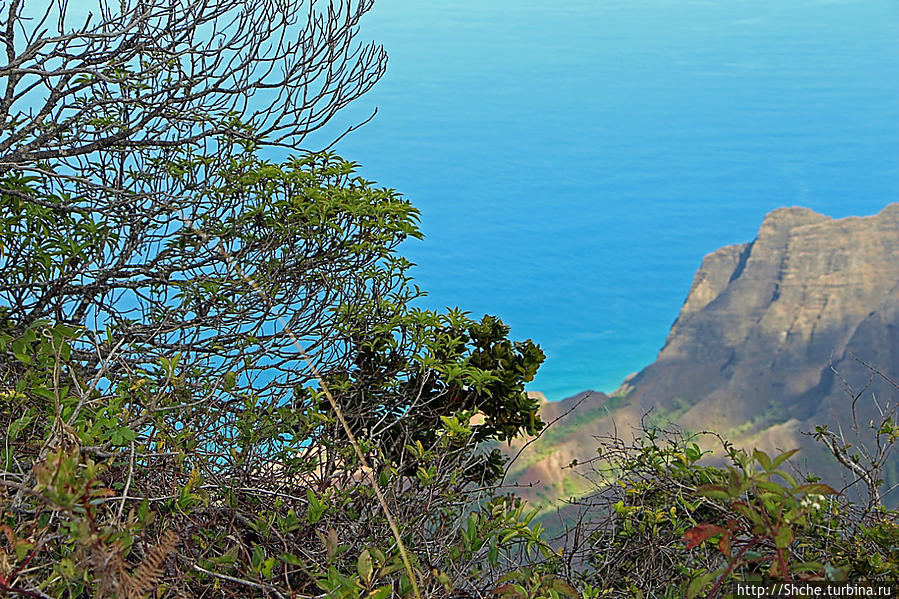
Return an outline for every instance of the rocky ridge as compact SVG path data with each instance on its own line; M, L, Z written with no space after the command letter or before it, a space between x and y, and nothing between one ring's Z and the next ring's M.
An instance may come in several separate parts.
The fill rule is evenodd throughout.
M589 459L597 446L593 436L634 430L647 412L658 422L670 421L687 431L714 430L745 446L758 446L768 450L806 448L801 454L810 468L831 468L829 459L805 433L819 424L846 425L849 414L849 393L860 391L872 377L862 360L899 382L899 204L891 204L875 216L833 219L804 208L782 208L767 214L754 241L722 248L704 257L684 304L656 361L628 380L609 398L593 391L544 407L544 420L552 420L583 399L582 404L521 453L509 476L520 484L533 485L523 490L531 499L547 500L586 492L586 486L561 467L573 461ZM865 422L877 415L875 397L882 403L899 399L899 392L884 380L876 377L858 404Z

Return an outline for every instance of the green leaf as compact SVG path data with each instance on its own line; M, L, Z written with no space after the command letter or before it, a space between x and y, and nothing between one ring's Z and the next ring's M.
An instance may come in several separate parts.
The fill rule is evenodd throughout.
M149 510L149 501L145 498L140 503L137 510L137 514L139 522L145 525L149 523L151 518L151 514Z
M716 570L715 572L711 572L700 575L693 579L688 586L686 594L688 599L693 599L702 593L707 585L720 573Z
M27 365L32 363L32 358L25 353L26 345L26 341L21 338L14 340L11 346L11 351L17 360Z
M365 582L366 586L371 584L373 572L373 562L370 554L367 549L363 549L357 560L357 571L360 577Z
M785 488L778 484L768 480L759 480L755 482L756 486L764 490L777 495L781 496L785 496L789 495L789 491Z
M8 441L12 441L16 439L20 432L30 424L34 420L35 416L26 414L17 419L10 424L8 431Z
M771 478L772 477L776 476L781 478L789 484L791 488L795 488L797 485L795 478L790 474L782 470L775 470L770 473Z
M274 557L269 557L264 561L261 569L261 573L264 578L270 578L276 561Z
M56 331L64 337L67 338L73 338L79 331L79 329L70 326L59 324L54 327L55 332Z
M387 599L390 595L392 591L392 586L388 585L384 585L374 590L369 594L368 599Z
M741 475L733 467L728 467L728 483L727 490L731 497L738 497L746 488L747 483Z
M696 491L700 496L707 497L713 499L726 500L731 498L732 496L726 487L716 485L703 485L698 487Z
M753 458L763 467L766 472L770 472L772 469L772 462L769 456L765 452L758 449L753 450Z
M449 417L441 415L440 418L444 426L452 435L463 436L470 434L471 430L464 426L457 420L455 416Z
M783 453L778 456L774 459L772 463L773 469L777 468L786 461L801 450L798 448Z
M847 565L846 566L836 567L829 564L824 566L824 568L827 581L838 582L844 582L848 580L848 575L851 570L851 567Z
M226 391L230 391L235 387L236 381L236 372L230 371L224 375L223 388Z
M312 489L307 489L307 497L308 501L307 512L307 520L311 526L312 525L316 524L320 519L324 511L325 507L324 503L319 500Z
M496 543L491 543L488 553L488 562L495 567L498 563L498 547Z
M288 564L299 567L303 566L303 562L299 558L292 554L286 553L282 553L278 555L278 559L282 562Z
M126 446L136 439L137 435L134 431L127 427L123 426L113 431L111 436L111 440L114 445L121 446Z
M735 502L732 506L734 510L748 518L753 524L762 525L763 521L761 516L757 510L748 504L741 502Z
M811 561L794 564L790 567L793 572L819 572L824 569L824 565L819 562Z
M785 549L791 546L794 540L794 534L792 528L789 526L782 526L777 531L775 538L775 546L780 549Z

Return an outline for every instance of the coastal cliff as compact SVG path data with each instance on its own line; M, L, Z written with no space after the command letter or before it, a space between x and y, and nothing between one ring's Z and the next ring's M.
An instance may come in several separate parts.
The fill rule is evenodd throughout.
M804 447L801 456L812 467L828 469L827 455L805 434L819 424L846 425L850 414L850 394L865 390L858 406L865 423L876 415L874 397L884 402L899 399L899 392L879 376L872 379L864 362L899 381L899 204L891 204L875 216L834 219L803 208L779 208L766 216L754 241L722 248L704 258L682 308L656 361L622 384L610 397L595 393L524 451L512 468L511 478L530 487L523 494L543 500L580 494L585 490L582 482L572 482L570 470L560 470L558 466L591 458L596 446L594 436L615 433L626 437L648 412L655 422L673 422L685 431L717 431L738 444L771 450ZM551 420L584 399L584 394L546 407L544 419Z

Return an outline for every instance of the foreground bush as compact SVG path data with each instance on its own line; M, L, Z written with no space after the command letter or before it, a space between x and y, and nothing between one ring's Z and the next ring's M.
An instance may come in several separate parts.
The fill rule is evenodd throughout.
M534 343L507 340L508 328L493 317L475 321L459 310L439 314L410 307L418 293L404 273L409 265L392 251L405 236L417 235L415 211L392 192L351 177L353 166L331 156L313 156L278 167L248 158L226 170L209 203L198 202L194 217L138 257L154 267L179 264L163 278L152 275L129 286L138 309L116 294L95 295L77 323L30 318L37 306L70 301L73 286L95 284L122 256L99 244L72 244L85 230L116 238L103 213L54 216L42 181L8 176L0 203L4 211L0 338L0 428L6 432L0 458L0 591L27 596L169 596L410 595L484 586L525 556L547 551L526 524L522 505L510 499L495 499L491 484L503 473L498 451L483 452L482 443L540 431L537 404L523 393L544 357ZM41 283L48 277L64 282L54 290Z
M704 453L692 438L651 430L629 445L618 439L603 440L601 457L590 465L608 481L577 525L580 542L557 552L549 547L524 504L491 488L495 458L478 450L484 424L471 424L475 409L441 413L426 439L410 437L400 451L393 435L373 435L360 427L357 441L373 470L364 469L317 391L304 388L294 394L294 404L264 403L246 396L226 397L237 388L226 380L216 401L185 400L186 387L178 385L178 364L167 363L99 384L84 378L84 366L75 361L71 343L83 333L70 326L39 323L18 336L0 335L0 349L9 360L0 407L5 433L0 484L0 589L11 595L38 597L293 596L368 597L415 596L440 597L672 597L721 596L735 581L891 581L899 574L899 529L896 512L859 502L789 468L792 452L776 456L727 448L729 464L723 467L701 461ZM489 319L481 323L465 320L469 341L458 347L459 368L471 368L470 339L485 339L485 329L505 332ZM378 482L404 542L415 585L375 496L370 476ZM887 444L892 430L880 426Z
M766 583L771 581L894 582L899 574L899 512L853 498L852 487L862 480L858 477L839 493L810 474L800 475L790 462L795 450L772 457L759 450L748 453L723 443L724 466L711 462L692 436L650 428L629 444L618 438L602 439L598 458L580 467L599 475L604 484L597 494L580 502L576 530L568 530L569 552L586 563L579 576L601 590L604 597L719 597L731 592L736 582ZM889 413L874 427L878 447L888 456L895 438Z

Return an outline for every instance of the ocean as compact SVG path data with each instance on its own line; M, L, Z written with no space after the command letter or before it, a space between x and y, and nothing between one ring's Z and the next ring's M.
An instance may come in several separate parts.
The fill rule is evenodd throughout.
M386 77L372 91L341 114L331 133L377 109L378 116L335 146L340 155L362 164L361 175L399 191L421 210L425 240L405 243L401 251L415 263L415 282L429 292L423 307L459 306L475 315L496 314L512 327L512 338L533 338L548 356L531 388L557 400L586 389L612 391L627 376L655 360L704 255L722 246L752 240L766 212L781 206L802 205L835 217L872 214L899 198L899 3L895 0L526 0L379 0L361 27L360 38L384 44L390 56Z

